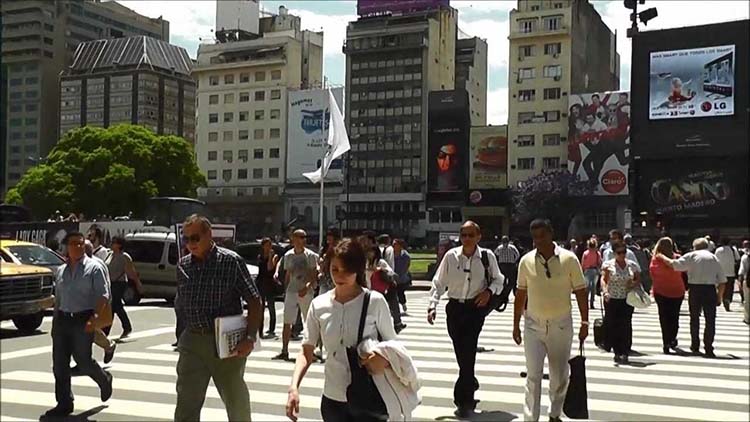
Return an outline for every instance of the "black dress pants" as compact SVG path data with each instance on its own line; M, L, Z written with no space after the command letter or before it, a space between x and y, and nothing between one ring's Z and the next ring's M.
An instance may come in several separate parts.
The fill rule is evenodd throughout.
M679 328L679 319L681 306L683 301L683 297L673 298L655 294L655 300L657 304L662 336L663 347L668 347L677 340L677 336Z
M479 384L475 376L476 351L480 334L485 320L485 308L478 308L474 305L473 300L464 303L451 299L446 306L446 317L448 333L452 341L459 369L459 376L454 386L454 402L457 407L474 408L476 403L474 399L474 393L479 389Z
M723 296L723 301L725 304L731 304L734 292L735 282L736 277L726 277L727 279L727 283L725 284L725 288Z
M128 283L124 281L111 282L112 298L112 311L120 320L122 328L124 332L132 332L132 325L124 306L124 294L128 287ZM111 325L102 330L108 335L109 335L111 329Z
M391 316L393 321L394 327L399 327L402 323L398 298L398 291L397 286L391 286L385 295L385 298L388 304Z
M609 340L608 342L611 346L615 355L627 355L630 349L632 342L632 321L633 307L627 304L625 299L618 299L610 298L605 304L605 320L606 334Z
M690 284L689 289L690 333L691 331L691 350L695 350L699 349L700 343L699 328L700 330L700 317L702 312L705 318L706 325L703 336L704 347L706 352L712 352L715 333L716 310L718 298L715 284L707 285Z
M321 411L321 417L324 422L375 422L379 419L363 417L356 417L352 414L348 405L346 402L341 402L330 399L326 396L322 396L320 411Z

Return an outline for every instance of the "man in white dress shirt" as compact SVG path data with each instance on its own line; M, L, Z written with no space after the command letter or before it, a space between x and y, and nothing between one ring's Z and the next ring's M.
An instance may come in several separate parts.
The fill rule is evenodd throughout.
M460 235L462 246L451 249L444 256L433 278L430 293L430 302L428 310L428 323L433 324L436 317L436 308L442 295L447 291L449 299L446 309L447 329L452 341L459 368L459 376L454 386L454 402L457 407L456 415L461 418L466 418L472 415L476 406L474 395L479 385L474 373L478 339L488 312L487 307L492 295L501 293L505 278L501 273L491 251L478 246L481 236L480 227L472 221L467 221L461 226Z

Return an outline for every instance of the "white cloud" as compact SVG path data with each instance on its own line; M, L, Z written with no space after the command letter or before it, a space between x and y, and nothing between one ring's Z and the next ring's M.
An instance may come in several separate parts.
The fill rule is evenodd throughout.
M509 26L506 22L500 25L497 21L490 19L484 19L469 21L464 21L459 13L459 28L463 31L471 36L478 36L487 40L488 46L488 62L491 72L492 68L507 67L509 58L509 43L508 39L509 33Z
M211 31L215 25L216 1L156 1L122 0L120 4L148 17L156 18L160 16L169 21L170 27L170 38L179 37L189 40L194 40L197 45L199 38L212 39L214 35ZM190 55L194 57L198 52L189 50Z
M325 15L306 10L298 9L291 9L290 14L300 17L302 29L317 31L324 31L324 56L330 56L343 55L342 50L343 43L346 38L346 31L348 22L353 21L357 19L356 15Z
M500 88L488 92L487 105L488 112L487 119L487 124L498 125L507 124L508 120L508 88Z

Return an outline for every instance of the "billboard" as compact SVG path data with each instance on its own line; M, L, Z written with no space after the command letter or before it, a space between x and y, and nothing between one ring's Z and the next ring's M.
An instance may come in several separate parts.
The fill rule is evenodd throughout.
M288 124L287 136L288 136L286 175L287 183L309 183L308 179L304 177L303 173L312 172L318 169L326 150L330 118L328 89L314 89L312 90L289 91ZM325 180L338 181L342 179L342 158L333 161ZM331 88L333 95L343 113L343 88Z
M507 134L507 125L493 126L472 127L470 131L470 146L469 189L508 189L507 172L508 145Z
M404 13L413 11L430 10L439 8L441 6L450 6L450 0L357 0L357 12L359 16L364 16L374 14L379 14L399 12Z
M696 158L677 161L667 160L644 162L639 165L638 204L640 210L670 218L672 221L689 220L707 227L719 225L747 225L748 215L748 169L746 160L742 158L729 159L715 158Z
M650 52L649 97L650 101L649 116L650 120L734 115L735 77L735 45L718 46L668 51Z
M465 190L467 179L469 131L468 96L465 90L457 90L453 91L434 91L430 93L429 100L428 167L428 186L430 192L448 192L457 193Z
M568 170L580 180L591 182L594 196L629 195L628 175L630 156L630 108L629 93L625 91L569 95L568 136Z

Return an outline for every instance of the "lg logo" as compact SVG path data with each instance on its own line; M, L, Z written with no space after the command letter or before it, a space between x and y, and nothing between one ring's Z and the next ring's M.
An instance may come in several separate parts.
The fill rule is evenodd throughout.
M712 110L712 109L721 110L726 110L727 108L727 103L723 101L719 101L712 103L708 101L707 101L701 104L701 110L704 112L708 112Z

